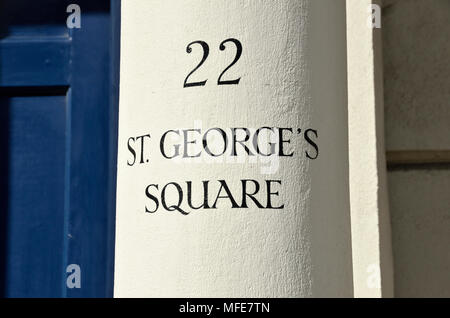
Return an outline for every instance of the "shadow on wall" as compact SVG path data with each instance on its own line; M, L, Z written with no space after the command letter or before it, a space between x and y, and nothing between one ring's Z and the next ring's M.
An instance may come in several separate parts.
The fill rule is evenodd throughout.
M450 54L450 44L447 37L450 32L450 0L385 0L383 14L383 41L386 145L389 152L408 151L413 154L425 151L433 157L435 152L450 150ZM395 277L395 297L450 297L450 161L437 164L422 163L420 158L408 158L416 164L390 166L388 175Z
M1 151L0 156L0 297L5 297L6 275L6 264L8 228L8 200L9 194L8 192L9 168L9 104L3 88L1 84L2 65L3 61L2 56L2 48L0 44L0 147ZM1 12L4 12L5 1L0 1L0 42L7 34L7 32Z
M0 149L2 149L0 156L0 297L3 297L5 293L4 288L6 281L6 263L8 228L7 226L8 222L8 199L9 195L8 190L8 185L9 175L8 171L9 163L9 127L8 123L9 115L9 110L8 99L3 94L2 88L0 86ZM0 65L0 73L1 71L1 63Z

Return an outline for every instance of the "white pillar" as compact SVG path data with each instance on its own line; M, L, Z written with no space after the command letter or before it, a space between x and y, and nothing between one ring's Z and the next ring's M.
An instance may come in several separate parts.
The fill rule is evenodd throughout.
M349 141L350 187L352 227L354 282L354 289L355 297L392 297L394 292L393 281L393 259L392 254L390 221L388 201L384 133L384 115L383 72L381 31L382 23L376 19L381 19L381 0L347 0L348 50L349 116Z
M186 297L266 297L353 296L348 179L345 0L296 0L274 1L253 0L201 1L134 0L122 2L121 75L116 237L115 296ZM237 143L237 156L232 156L232 128L247 128L252 137L246 144L253 155L257 150L252 141L257 128L270 127L261 130L260 151L266 153L268 142L273 141L276 154L268 157L250 155ZM211 128L220 128L227 133L228 146L224 155L213 158L202 148L201 136ZM179 150L183 154L183 129L190 143L186 143L189 155L201 152L200 158L164 158L160 147L162 136L172 130L163 141L166 157L176 154L176 143L181 144ZM218 129L207 133L209 150L219 154L224 145ZM194 206L204 203L203 181L208 181L208 205L195 211L187 203L188 181L192 182L191 196ZM238 84L218 85L219 76L235 58L241 44L242 56L222 77L225 82L240 79ZM208 44L209 53L204 63L187 79L188 87L183 87L187 76L200 63ZM256 181L260 188L257 194L243 202L243 184L251 195L256 187ZM180 207L187 215L173 209L179 199L178 184L184 197ZM165 192L166 209L161 202L163 188L171 181ZM237 139L244 140L246 130L238 129ZM216 196L226 197L225 182L234 200ZM205 85L191 87L190 83L206 81ZM280 143L279 128L284 128ZM145 150L141 159L141 144Z

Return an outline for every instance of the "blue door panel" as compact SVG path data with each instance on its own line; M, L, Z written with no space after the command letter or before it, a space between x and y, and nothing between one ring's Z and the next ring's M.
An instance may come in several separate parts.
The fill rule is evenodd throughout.
M79 3L84 1L74 1L70 2L62 0L2 0L0 3L0 36L4 38L7 37L28 37L43 36L50 37L67 36L69 32L65 25L67 15L60 13L65 13L65 9L69 3ZM92 0L93 3L99 0ZM98 1L102 2L103 0Z
M50 0L29 1L21 0L0 0L0 148L2 152L0 156L0 296L13 297L112 297L113 286L116 159L117 143L118 67L120 0L77 1L82 13L82 29L67 29L66 24L66 8L72 1ZM81 273L81 288L68 288L66 268L70 264L80 265Z
M6 39L0 40L0 86L6 87L39 86L60 86L69 84L70 76L70 61L71 41L67 38L60 39L42 38L35 39L31 38L25 40L21 38L10 37Z
M61 96L0 96L1 125L9 129L2 138L9 146L9 153L2 163L8 165L8 179L1 186L2 191L8 192L9 205L5 216L7 235L6 250L7 256L5 269L6 284L5 297L31 297L35 295L46 297L57 297L61 290L61 275L59 269L63 268L64 191L65 159L64 153L66 134L66 96Z

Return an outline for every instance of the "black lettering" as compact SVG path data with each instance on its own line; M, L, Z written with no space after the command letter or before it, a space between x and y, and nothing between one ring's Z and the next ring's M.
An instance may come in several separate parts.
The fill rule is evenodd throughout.
M183 200L183 193L182 189L180 185L174 182L169 182L171 183L166 184L162 190L161 195L161 199L163 207L168 211L177 211L184 215L188 215L189 213L181 209L181 204ZM166 190L169 185L173 185L176 189L178 193L178 203L173 205L168 206L166 202Z
M316 153L315 156L311 156L308 151L305 151L307 158L314 160L318 158L319 154L319 149L317 144L313 141L311 139L308 134L308 133L313 132L317 139L318 138L318 134L317 130L309 129L307 131L306 129L304 136L306 141L314 148Z
M192 181L187 181L187 199L189 207L195 210L202 209L200 208L208 209L210 208L208 204L208 185L209 181L203 181L203 197L204 197L202 205L198 207L194 207L192 203Z
M273 207L272 204L271 197L272 195L277 196L279 196L279 192L278 191L274 192L271 191L271 183L275 183L281 185L281 180L266 180L267 192L267 209L284 209L284 204L278 207Z
M245 128L232 128L232 150L231 155L233 156L237 156L236 145L236 144L240 144L244 149L248 155L253 156L253 155L250 150L245 143L249 141L250 137L250 133L249 129ZM237 138L237 130L241 130L245 131L246 134L244 140L238 141Z
M162 135L160 142L160 150L162 155L167 159L172 159L178 156L179 154L179 150L180 144L174 145L175 152L174 155L170 157L166 155L164 145L166 136L170 133L174 133L178 135L179 137L179 131L171 130L169 130Z
M212 207L214 209L218 208L216 206L216 205L219 198L223 198L221 199L227 198L229 199L232 205L232 208L239 208L239 206L233 197L225 181L226 180L218 180L219 183L220 181L221 186L219 190L215 201ZM225 196L221 196L222 189L224 189L227 195Z
M262 127L258 129L257 129L253 137L253 144L257 154L268 157L274 154L275 152L275 144L271 142L267 142L270 147L270 153L266 154L261 152L259 146L259 135L262 130L268 130L273 132L273 128L269 127Z
M203 137L203 146L206 152L210 155L214 157L218 157L224 154L228 146L228 139L226 134L224 130L220 128L212 128L208 130ZM218 131L221 135L224 143L224 148L221 154L213 154L210 150L208 146L207 136L209 132L214 131L214 130Z
M201 153L200 151L198 154L190 156L188 153L188 145L191 144L196 144L196 140L194 140L188 141L188 133L191 132L198 132L200 135L201 131L200 129L186 129L188 130L183 130L184 142L184 153L183 158L191 158L200 157Z
M131 164L128 160L127 162L128 166L133 166L135 164L136 160L136 153L132 146L131 147L130 141L134 141L133 142L136 140L132 137L131 136L128 140L128 141L127 145L129 150L133 156L133 161Z
M259 184L256 180L252 180L244 179L245 180L241 180L242 186L242 203L241 208L248 208L247 201L247 197L248 197L255 203L258 208L264 209L264 207L261 203L260 205L259 201L253 196L257 194L260 188ZM255 185L255 189L253 193L248 193L247 190L247 182L251 182Z
M136 141L139 141L137 140L141 139L141 157L140 162L141 164L144 163L144 141L145 137L151 138L149 133L146 135L136 137Z
M283 146L285 143L290 144L291 140L289 139L285 140L283 137L283 132L286 131L290 132L292 134L293 131L292 128L279 128L279 156L282 157L291 157L293 156L293 152L289 154L285 154L283 150Z
M157 198L150 193L150 188L152 187L156 187L154 188L158 189L158 185L153 184L149 184L151 185L147 186L146 191L145 189L146 196L150 199L154 201L156 206L154 210L149 210L146 205L145 207L145 211L148 213L154 213L158 210L159 206L159 202Z

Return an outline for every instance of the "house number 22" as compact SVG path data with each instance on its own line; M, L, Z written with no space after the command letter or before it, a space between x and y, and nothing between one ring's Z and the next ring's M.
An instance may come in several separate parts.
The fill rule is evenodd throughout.
M240 41L234 38L230 38L225 40L220 44L219 48L222 52L226 49L225 44L229 42L233 43L237 47L236 55L232 63L228 67L223 70L218 79L217 85L235 85L239 84L241 78L236 79L232 80L227 80L223 79L225 74L240 58L242 54L242 45ZM189 77L200 68L209 56L209 46L206 42L198 40L200 41L195 41L188 44L186 50L188 54L192 52L192 48L194 45L198 45L202 47L203 51L203 55L202 59L198 65L188 74L184 82L184 88L191 87L201 86L205 86L207 80L202 81L198 82L189 82Z

